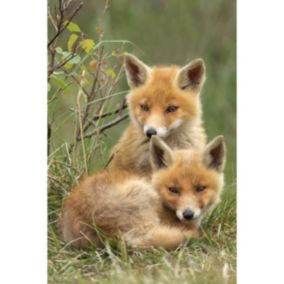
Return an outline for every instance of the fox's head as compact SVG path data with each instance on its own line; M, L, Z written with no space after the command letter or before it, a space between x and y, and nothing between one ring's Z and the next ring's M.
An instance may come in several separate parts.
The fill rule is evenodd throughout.
M139 126L146 136L150 138L153 134L162 137L168 137L172 132L186 123L190 123L200 117L201 112L199 95L205 80L205 66L202 59L198 59L194 60L185 66L181 68L177 66L163 67L149 67L133 55L127 54L125 57L125 67L128 83L131 89L128 98L129 109L132 120Z
M221 192L223 185L223 173L225 161L225 146L223 136L218 136L209 143L202 152L194 150L171 150L159 137L155 136L151 138L150 147L151 166L155 169L152 179L153 186L158 192L164 205L175 213L179 220L183 222L196 222L198 225L204 213L213 208L219 201Z

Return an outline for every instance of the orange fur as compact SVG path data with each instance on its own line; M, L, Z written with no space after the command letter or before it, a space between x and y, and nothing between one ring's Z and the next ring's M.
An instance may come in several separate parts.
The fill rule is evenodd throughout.
M152 179L142 178L133 172L116 170L95 173L81 182L70 194L66 199L62 209L61 220L61 228L63 240L77 247L85 247L91 244L98 246L102 245L102 235L115 240L123 239L127 246L134 248L162 247L166 249L174 249L187 240L197 235L200 222L206 212L217 204L222 187L222 175L224 160L224 149L223 142L220 138L211 143L203 152L193 149L172 151L159 137L153 137L150 144L151 164L155 170ZM194 211L195 217L189 220L180 215L189 208ZM201 192L196 192L196 187L201 185L206 186L205 190ZM172 186L178 188L178 193L174 193L169 190Z
M156 67L150 68L134 57L130 54L126 59L126 72L128 76L128 80L131 90L127 98L131 121L130 125L125 131L117 144L112 151L112 159L109 166L110 169L132 170L140 174L150 175L152 171L149 161L149 139L144 132L149 127L156 129L160 137L172 148L185 149L189 148L202 149L205 145L206 141L206 137L202 122L202 113L199 94L205 79L205 68L202 60L195 60L187 66L183 68L177 66L163 67ZM168 106L174 106L178 108L173 112L167 112ZM191 68L192 74L187 78L186 68ZM140 107L146 105L149 109L147 112ZM187 81L188 87L182 87Z

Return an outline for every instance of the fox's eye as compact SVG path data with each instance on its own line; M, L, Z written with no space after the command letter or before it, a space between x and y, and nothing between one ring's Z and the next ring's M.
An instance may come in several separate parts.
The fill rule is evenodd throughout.
M202 185L198 185L195 187L196 191L197 192L201 192L205 190L206 188L206 186Z
M141 104L140 107L142 111L147 112L149 111L149 106L146 104Z
M173 193L178 194L179 192L177 188L175 187L169 187L168 190Z
M171 113L169 112L174 112L179 108L175 106L168 106L166 110L166 112Z

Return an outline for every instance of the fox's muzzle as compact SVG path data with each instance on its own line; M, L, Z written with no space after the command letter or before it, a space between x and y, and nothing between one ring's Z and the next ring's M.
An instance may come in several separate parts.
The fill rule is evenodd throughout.
M201 215L201 209L198 208L194 209L187 207L189 208L181 209L177 210L176 213L177 217L181 220L188 220L186 221L198 219Z
M184 218L188 220L193 219L194 215L194 212L190 209L186 209L185 211L184 209L183 216Z
M157 133L156 129L152 128L149 128L147 129L145 134L146 134L148 138L150 138L154 135L157 135Z
M167 137L169 133L168 134L168 129L165 127L158 127L148 126L144 126L144 134L149 138L154 135L156 135L162 138Z

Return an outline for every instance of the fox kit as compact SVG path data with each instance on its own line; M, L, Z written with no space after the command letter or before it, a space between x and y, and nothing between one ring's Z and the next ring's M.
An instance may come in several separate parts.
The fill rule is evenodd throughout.
M130 92L127 99L131 121L130 125L123 134L118 143L113 150L109 167L113 169L130 170L147 175L151 174L152 169L149 162L149 148L148 144L151 136L156 135L160 137L172 148L186 149L191 148L201 149L205 146L206 138L202 122L201 115L200 92L203 86L205 79L205 66L202 59L196 59L181 69L177 66L163 67L155 67L151 68L132 55L129 54L125 56L125 67L128 83L130 87Z
M61 218L61 227L64 241L78 247L85 247L91 244L102 246L101 234L113 240L122 239L128 247L135 248L162 247L169 250L177 247L188 239L197 236L199 226L204 214L218 203L223 184L223 173L225 158L225 147L222 135L218 136L201 151L195 149L179 150L172 151L159 137L153 136L150 143L150 162L154 170L152 179L142 178L133 173L125 171L106 171L94 174L86 179L74 189L64 202Z

